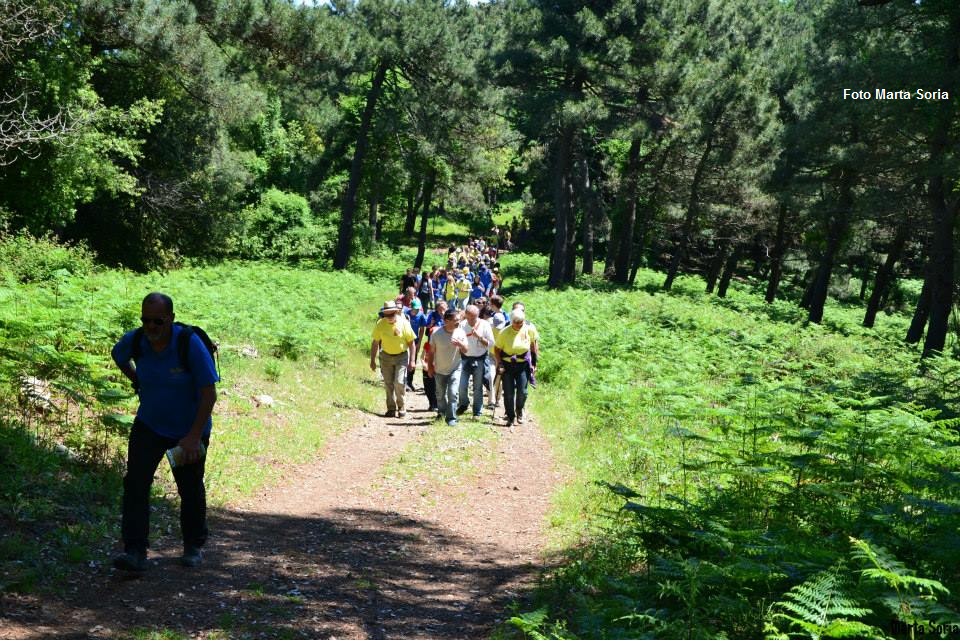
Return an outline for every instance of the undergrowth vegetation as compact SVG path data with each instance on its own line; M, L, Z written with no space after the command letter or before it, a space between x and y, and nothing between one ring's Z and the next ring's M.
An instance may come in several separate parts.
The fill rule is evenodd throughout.
M570 551L568 561L546 581L533 609L511 619L516 629L529 637L646 638L921 636L957 635L956 592L960 585L960 504L957 385L960 363L947 358L920 363L918 354L900 341L909 318L885 315L871 331L859 326L860 309L832 304L823 325L805 325L793 302L766 303L743 284L722 299L704 294L702 280L680 278L669 295L658 289L663 275L641 271L635 290L614 289L598 278L559 293L544 290L545 260L517 254L503 260L508 303L522 299L543 337L538 377L545 385L533 395L541 420L580 478L560 495L555 523Z

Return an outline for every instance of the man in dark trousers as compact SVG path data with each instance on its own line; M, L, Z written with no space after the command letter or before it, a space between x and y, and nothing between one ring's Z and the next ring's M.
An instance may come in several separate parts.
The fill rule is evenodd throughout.
M112 349L112 358L137 391L140 402L129 439L122 511L122 536L124 552L113 559L114 568L141 573L147 568L150 490L157 467L168 449L180 446L182 456L173 473L181 500L180 518L184 552L180 560L185 567L196 567L201 563L203 546L208 536L204 479L205 457L212 425L211 414L217 398L215 384L220 380L213 359L202 339L188 327L174 323L173 301L168 295L154 292L142 300L142 330L128 331Z

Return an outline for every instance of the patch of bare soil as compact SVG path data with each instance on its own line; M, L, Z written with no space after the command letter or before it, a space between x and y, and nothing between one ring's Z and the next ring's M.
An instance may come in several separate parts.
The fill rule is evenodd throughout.
M543 564L545 518L552 492L561 480L545 438L533 422L507 429L499 421L490 426L503 432L493 443L499 450L495 469L445 487L420 479L385 482L380 468L426 430L433 419L422 394L408 394L409 413L403 420L358 413L356 426L333 442L317 461L288 470L285 482L239 505L210 512L211 536L201 568L191 570L178 566L179 538L171 535L154 544L150 570L140 579L109 569L107 562L76 580L63 598L5 597L0 602L0 638L107 638L171 632L185 637L316 638L475 638L487 636L502 619L505 607L531 587Z

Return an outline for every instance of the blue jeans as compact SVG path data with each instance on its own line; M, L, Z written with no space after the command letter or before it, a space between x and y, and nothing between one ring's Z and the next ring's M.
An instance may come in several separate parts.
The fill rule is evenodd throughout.
M166 450L177 445L179 440L159 435L138 420L132 426L128 444L127 470L123 480L122 519L121 533L125 552L145 551L148 547L150 489L158 466L163 459ZM198 462L173 468L173 474L181 500L180 513L181 532L185 546L202 547L207 540L206 503L204 480L205 462L205 457ZM201 441L209 448L209 437L204 436Z
M526 362L514 363L506 362L502 378L503 382L503 393L506 417L508 421L513 421L518 416L522 417L527 397L527 390L529 378L529 367Z
M438 412L449 422L456 419L456 411L458 404L458 395L461 372L460 368L456 367L451 374L435 373L437 401Z
M469 378L473 376L473 414L477 415L481 414L483 405L483 386L485 370L486 355L476 357L462 356L461 374L459 386L460 409L466 409L470 401L468 394Z

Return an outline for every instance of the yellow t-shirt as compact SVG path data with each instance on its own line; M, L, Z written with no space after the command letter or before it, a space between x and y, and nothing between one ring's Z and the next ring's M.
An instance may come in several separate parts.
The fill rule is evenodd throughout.
M378 320L373 331L373 340L378 340L381 344L381 349L386 353L394 355L399 354L407 350L410 343L416 339L411 326L404 316L397 319L396 324L390 323L385 317Z
M495 341L496 347L502 350L505 355L520 355L530 350L532 343L538 341L538 333L535 327L531 325L525 325L518 331L511 325L500 331Z

